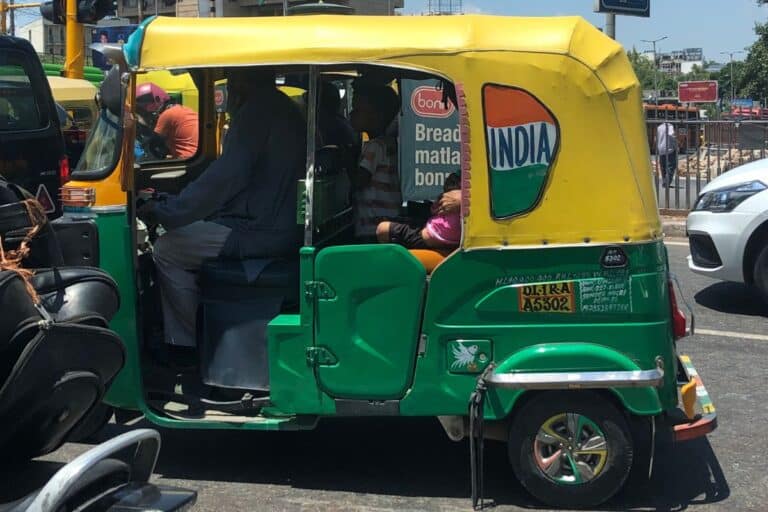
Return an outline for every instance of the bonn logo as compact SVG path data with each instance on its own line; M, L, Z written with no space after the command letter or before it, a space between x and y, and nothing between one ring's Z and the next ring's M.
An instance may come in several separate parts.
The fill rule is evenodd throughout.
M411 109L418 115L423 117L440 118L447 118L451 116L455 110L454 105L448 100L446 105L443 101L443 91L439 90L434 87L426 86L420 86L413 91L411 99Z

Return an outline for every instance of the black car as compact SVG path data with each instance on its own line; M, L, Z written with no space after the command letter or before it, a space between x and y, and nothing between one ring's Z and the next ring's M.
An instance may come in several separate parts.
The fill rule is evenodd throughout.
M9 36L0 36L0 175L28 190L40 201L51 219L61 215L61 206L59 198L59 187L69 176L69 166L59 120L50 88L37 54L29 41Z

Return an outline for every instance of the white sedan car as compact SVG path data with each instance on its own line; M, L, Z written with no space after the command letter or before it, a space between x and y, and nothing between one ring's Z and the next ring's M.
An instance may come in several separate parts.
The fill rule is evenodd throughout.
M768 159L762 159L739 167L727 172L710 182L701 192L694 207L687 220L687 229L691 254L688 258L689 268L694 272L721 280L741 282L755 285L768 301Z

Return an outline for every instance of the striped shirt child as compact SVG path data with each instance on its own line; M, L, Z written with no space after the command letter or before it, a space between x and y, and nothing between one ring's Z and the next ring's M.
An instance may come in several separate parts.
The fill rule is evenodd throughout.
M396 141L393 137L381 136L366 142L363 148L359 166L371 174L371 179L367 186L357 191L355 202L355 236L360 237L375 237L377 225L381 221L399 216L402 201L397 166L398 159Z

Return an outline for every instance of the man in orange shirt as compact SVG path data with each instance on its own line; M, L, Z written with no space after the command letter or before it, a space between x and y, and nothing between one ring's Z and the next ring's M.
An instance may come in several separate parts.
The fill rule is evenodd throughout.
M176 104L165 91L154 83L149 82L138 85L136 94L137 110L145 125L153 130L147 148L151 155L160 158L187 159L195 155L197 151L199 132L199 121L197 112L182 105Z

